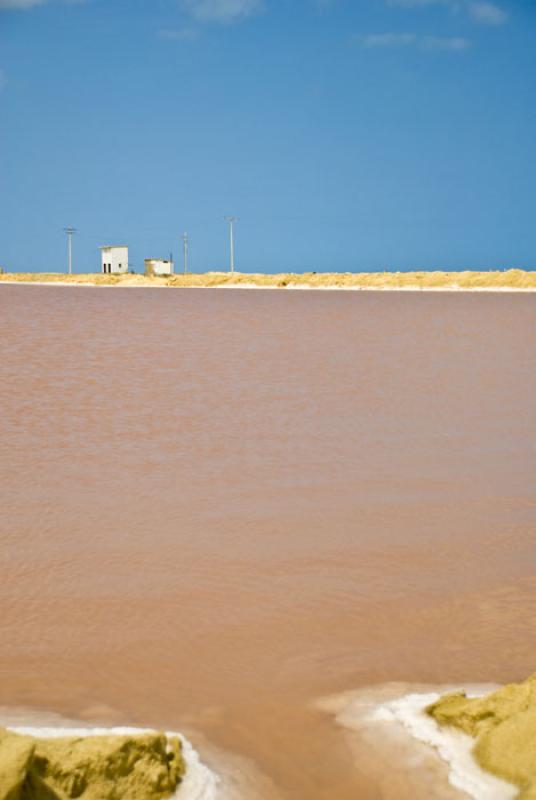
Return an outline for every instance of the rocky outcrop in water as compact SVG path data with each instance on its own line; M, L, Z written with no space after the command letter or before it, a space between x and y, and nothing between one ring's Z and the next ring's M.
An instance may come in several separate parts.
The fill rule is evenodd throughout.
M0 800L69 800L76 798L83 800L164 800L175 792L185 772L185 765L178 737L168 737L160 733L145 733L137 735L114 735L39 739L0 729Z
M438 724L456 727L476 739L473 754L481 767L520 788L519 800L536 800L536 674L522 683L508 685L484 697L478 698L469 698L463 693L448 694L427 708L427 713L435 719Z

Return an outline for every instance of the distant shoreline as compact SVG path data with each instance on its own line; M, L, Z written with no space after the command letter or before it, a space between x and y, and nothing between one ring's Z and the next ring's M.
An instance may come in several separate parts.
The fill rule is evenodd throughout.
M160 277L151 277L136 274L110 275L101 273L68 275L57 273L0 273L0 284L11 285L38 285L139 288L206 288L314 290L389 291L488 291L519 292L536 291L536 271L508 270L483 272L472 271L456 272L428 271L413 272L347 273L261 274L216 272Z

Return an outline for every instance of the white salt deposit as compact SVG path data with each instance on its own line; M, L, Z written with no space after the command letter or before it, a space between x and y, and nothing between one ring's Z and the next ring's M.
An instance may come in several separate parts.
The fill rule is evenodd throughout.
M474 686L412 687L406 684L388 684L323 699L319 705L322 709L335 715L336 722L347 730L351 736L355 735L356 753L358 757L364 754L363 743L372 743L376 754L385 749L387 760L381 761L381 754L371 774L378 776L378 772L406 773L411 770L413 785L417 786L418 798L468 797L478 800L514 800L520 789L481 769L472 755L475 740L457 729L440 727L425 711L427 706L435 702L446 692L463 691L469 696L483 696L498 687L491 686ZM447 794L440 784L451 785L453 794ZM430 769L430 757L439 765L437 770ZM443 776L439 766L442 762L449 769ZM397 797L396 792L385 794L389 797ZM358 766L363 766L361 759Z
M512 800L518 793L517 787L499 779L480 768L472 755L474 740L460 730L441 728L425 711L426 707L440 699L440 693L410 694L395 700L381 704L371 716L371 721L399 722L415 738L432 746L438 754L449 766L449 780L452 785L463 791L475 800Z

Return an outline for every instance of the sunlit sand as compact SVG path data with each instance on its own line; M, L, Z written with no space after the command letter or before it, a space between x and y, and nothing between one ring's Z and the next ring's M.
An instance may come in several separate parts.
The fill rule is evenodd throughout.
M487 291L496 290L525 291L536 290L536 273L517 269L500 271L468 271L456 272L434 271L355 273L318 273L312 272L300 274L285 273L277 274L212 272L186 275L176 274L170 277L152 277L134 274L120 275L109 275L100 273L68 275L60 273L5 273L0 275L0 282L13 283L50 283L68 285L142 287L226 288L310 289L389 290L474 290Z

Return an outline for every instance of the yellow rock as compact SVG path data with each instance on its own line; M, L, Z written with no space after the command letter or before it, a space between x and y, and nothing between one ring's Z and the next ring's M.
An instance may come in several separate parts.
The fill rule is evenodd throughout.
M167 737L161 733L118 736L114 735L41 739L19 735L0 729L0 800L69 800L74 797L83 800L164 800L175 792L185 772L180 740L176 737Z
M462 693L446 695L427 708L427 713L441 725L448 725L458 728L476 739L473 755L482 768L520 787L519 800L536 800L536 674L522 683L508 685L482 698L468 698Z
M0 729L0 800L18 800L22 786L28 773L32 760L35 748L35 744L30 740Z

